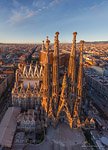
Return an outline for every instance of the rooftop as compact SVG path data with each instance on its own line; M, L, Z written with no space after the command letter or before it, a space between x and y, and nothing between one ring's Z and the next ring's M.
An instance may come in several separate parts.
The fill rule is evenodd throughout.
M9 107L5 114L5 116L4 116L0 125L0 145L2 145L2 146L10 148L12 145L13 139L15 132L17 124L16 120L16 116L19 114L20 110L19 108L11 107Z
M100 82L100 84L105 85L103 86L108 87L108 75L105 75L103 71L103 74L99 74L94 70L91 68L89 68L85 70L85 74L89 75L89 76L98 82ZM102 71L103 70L99 67L95 67L97 66L94 67ZM108 73L108 70L107 71Z

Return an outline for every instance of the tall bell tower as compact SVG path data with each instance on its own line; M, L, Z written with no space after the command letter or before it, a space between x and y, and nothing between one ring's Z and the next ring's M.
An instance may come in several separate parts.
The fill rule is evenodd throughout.
M74 126L79 126L80 122L80 118L79 120L80 116L81 108L82 100L82 96L83 82L83 55L84 41L80 41L80 53L79 68L78 72L77 87L77 91L76 89L77 92L76 99L74 107L73 117L74 119Z
M57 114L57 113L59 98L59 39L58 41L59 32L56 32L55 35L54 42L54 46L53 59L52 74L52 108L54 116L55 118Z
M52 69L53 74L52 77L53 75L52 84L53 84L52 87L52 96L57 96L58 98L59 92L59 39L58 41L59 32L57 32L55 33L54 46L53 61L53 69L52 67L53 71Z
M49 74L50 76L49 69L49 46L50 42L48 38L49 37L47 37L45 46L47 54L46 59L46 63L44 64L44 68L43 83L42 87L43 93L43 100L42 104L46 112L48 112L48 106L50 97L50 93L49 82L50 79Z
M76 40L77 32L73 32L73 39L71 51L69 61L68 72L68 76L70 79L72 84L71 87L71 92L74 93L75 91L75 83L76 69Z

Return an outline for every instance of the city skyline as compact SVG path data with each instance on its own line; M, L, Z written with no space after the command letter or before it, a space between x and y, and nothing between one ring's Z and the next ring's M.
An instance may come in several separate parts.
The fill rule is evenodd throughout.
M1 17L0 26L0 43L34 43L41 43L42 40L46 38L47 35L49 35L49 39L53 42L53 36L56 31L58 31L63 34L60 34L60 42L71 42L72 36L72 32L77 30L78 34L78 38L77 43L79 39L83 39L86 41L107 41L108 37L106 33L107 33L108 19L107 12L108 14L108 1L104 0L92 0L88 1L84 0L79 2L80 1L71 0L73 1L67 0L22 0L24 1L18 0L3 0L5 1L0 0L0 19Z

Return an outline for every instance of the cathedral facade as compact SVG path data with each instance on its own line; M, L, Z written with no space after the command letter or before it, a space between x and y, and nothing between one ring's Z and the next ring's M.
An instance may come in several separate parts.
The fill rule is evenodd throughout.
M43 41L41 53L43 55L44 63L37 62L36 65L30 64L31 65L23 64L19 64L16 73L16 81L14 87L12 91L12 105L16 107L20 107L23 111L22 116L20 115L18 118L20 124L23 124L23 128L26 123L30 124L30 129L32 125L34 128L34 123L35 121L36 125L40 125L40 128L46 128L50 125L56 127L59 122L63 122L67 123L70 127L70 128L74 128L80 127L84 125L81 121L80 117L82 101L82 97L83 75L83 57L84 41L80 41L79 58L79 63L75 63L77 62L76 53L76 40L77 32L73 32L73 38L71 50L69 59L69 63L67 69L64 70L64 74L62 78L60 75L59 56L59 32L55 32L54 45L54 50L50 50L50 42L47 36L45 45ZM26 112L30 110L34 110L33 111L32 115L31 115ZM65 65L64 68L66 68Z

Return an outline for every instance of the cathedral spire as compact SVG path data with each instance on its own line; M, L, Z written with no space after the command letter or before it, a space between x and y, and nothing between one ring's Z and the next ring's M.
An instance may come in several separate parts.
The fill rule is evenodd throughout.
M78 72L77 87L77 95L74 107L74 111L73 115L74 119L74 125L77 126L78 126L78 123L77 125L79 117L81 108L82 94L82 90L83 86L82 88L83 76L83 55L84 41L80 41L80 53L79 68Z
M44 51L45 50L44 39L42 42L42 51Z
M53 79L52 83L53 81L52 90L52 96L57 96L58 98L59 92L59 39L58 41L59 32L57 32L55 33L54 46L53 61L53 77L52 81Z
M48 38L48 36L46 40L46 45L47 57L46 64L44 66L44 72L43 83L43 87L45 91L46 89L46 92L49 88L48 89L49 85L49 46L50 42Z
M49 48L50 40L49 40L47 35L46 42L46 43L45 47L47 52L49 53Z
M58 35L59 37L59 32L56 32L55 35L54 41L54 45L53 60L52 75L52 99L53 113L56 118L57 113L59 98L59 42Z
M76 92L75 91L75 77L76 73L75 75L76 71L76 40L77 32L73 32L73 39L71 51L69 60L68 73L69 78L70 77L72 85L72 93Z
M43 80L43 85L42 89L43 89L44 96L42 104L47 114L48 110L48 106L50 97L50 90L49 85L50 87L49 79L50 81L49 72L49 48L50 40L48 39L48 35L47 37L45 46L46 48L47 54L46 59L46 63L44 65L44 71L43 69L44 73Z
M82 98L82 86L83 72L83 51L84 45L84 41L80 41L80 56L79 65L78 78L77 91L78 97Z

